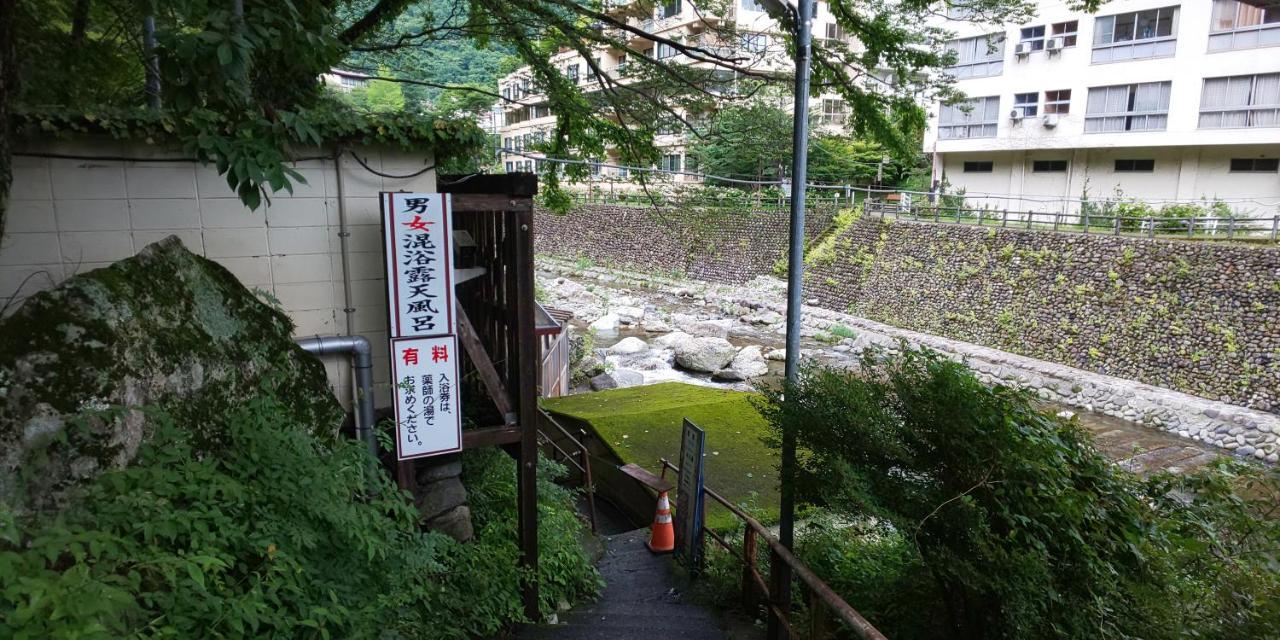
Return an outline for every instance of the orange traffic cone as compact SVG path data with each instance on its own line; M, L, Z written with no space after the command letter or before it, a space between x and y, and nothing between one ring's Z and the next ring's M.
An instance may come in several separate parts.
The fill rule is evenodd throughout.
M674 549L674 531L667 491L659 492L655 519L651 527L651 538L647 546L652 553L671 553Z

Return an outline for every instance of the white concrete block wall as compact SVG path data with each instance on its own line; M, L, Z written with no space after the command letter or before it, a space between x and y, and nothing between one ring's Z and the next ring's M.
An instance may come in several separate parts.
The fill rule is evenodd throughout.
M344 273L340 248L337 174L332 160L305 160L294 165L308 182L271 196L271 204L253 212L243 205L212 166L170 161L182 154L150 146L87 138L71 142L29 143L17 151L5 236L0 242L0 304L11 312L27 297L73 276L133 255L148 244L176 234L190 250L219 262L250 288L257 288L275 297L294 320L298 336L347 333L343 279L351 278L352 332L366 336L375 344L375 394L380 405L388 402L387 314L381 249L378 192L400 190L430 192L436 189L434 170L410 179L383 178L368 171L348 155L342 158L344 197L349 227L349 273ZM415 172L432 163L431 155L362 148L355 152L374 170L399 176ZM335 392L344 403L351 401L350 378L346 360L332 357L325 362ZM90 158L109 157L138 158L131 161L30 157L23 152Z

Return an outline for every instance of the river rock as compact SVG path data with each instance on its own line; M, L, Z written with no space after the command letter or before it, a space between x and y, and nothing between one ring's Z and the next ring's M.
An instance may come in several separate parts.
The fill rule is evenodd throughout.
M611 312L619 317L619 322L624 325L632 325L640 323L645 316L645 311L642 307L636 306L618 306L611 309Z
M620 324L620 319L618 315L614 313L607 313L589 324L589 329L601 332L613 332L617 330Z
M785 361L786 357L786 353L785 349L773 349L765 354L764 356L766 360L775 361Z
M610 389L637 386L644 384L644 379L643 374L635 371L624 369L618 369L611 372L601 374L591 379L590 386L594 391L600 391Z
M767 309L763 309L747 315L742 318L744 322L756 325L770 325L780 323L785 319L780 313Z
M659 318L646 316L642 323L643 330L649 333L667 333L672 331L672 327L666 322Z
M650 348L642 339L635 337L627 337L607 349L607 353L611 355L635 355L646 351Z
M714 373L730 364L737 353L737 349L723 337L691 337L674 345L675 355L675 363L685 369L698 372Z
M692 337L687 333L680 331L674 331L653 340L651 344L655 347L666 349L673 349L675 345Z
M761 352L761 347L753 345L744 348L734 357L729 366L715 373L712 378L719 380L732 381L747 380L765 376L768 372L768 365Z

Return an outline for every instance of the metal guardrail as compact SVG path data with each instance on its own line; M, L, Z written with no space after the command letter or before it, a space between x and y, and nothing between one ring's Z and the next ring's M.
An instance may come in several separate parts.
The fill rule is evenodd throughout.
M881 218L892 217L912 220L994 227L1124 236L1183 238L1201 240L1247 240L1276 242L1280 237L1280 215L1269 218L1229 217L1192 217L1126 216L1095 213L1085 208L1078 213L997 210L924 204L918 205L869 200L864 203L864 212Z
M626 191L606 192L602 190L590 192L573 192L569 194L573 203L646 207L660 206L685 207L713 207L768 211L789 211L789 200L784 197L707 197L668 195L658 191L650 193L639 191L630 192ZM848 207L855 205L857 197L809 196L807 200L809 208ZM620 178L618 184L631 184L624 178ZM607 175L601 180L607 184Z
M551 449L553 458L576 468L583 478L583 489L587 499L589 521L593 534L597 531L594 482L592 473L589 450L585 443L588 433L581 429L577 438L544 410L538 408L538 436L541 444ZM565 442L574 452L567 451L561 446ZM559 433L559 438L553 437Z
M703 487L703 493L723 506L736 517L746 523L741 554L721 535L709 529L703 531L742 564L741 589L744 607L749 611L762 603L756 598L763 598L763 603L778 620L786 638L798 638L790 620L791 602L779 602L771 595L781 592L781 585L777 583L780 572L771 571L768 581L760 571L757 560L758 543L762 540L769 549L771 568L785 564L809 591L810 628L808 637L815 640L825 638L830 630L829 612L863 640L888 640L885 636L837 594L776 538L757 520L744 512L730 501L709 488ZM679 468L664 458L660 460L663 477L668 469L678 474Z

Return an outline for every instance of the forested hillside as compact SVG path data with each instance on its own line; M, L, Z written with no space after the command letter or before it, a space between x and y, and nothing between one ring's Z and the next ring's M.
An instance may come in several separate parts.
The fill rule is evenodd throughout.
M511 46L491 40L485 47L478 46L473 38L450 32L467 20L469 2L449 0L428 0L412 5L384 32L398 34L352 51L345 62L350 69L373 74L386 67L392 76L428 84L403 84L404 95L408 104L421 104L438 101L447 86L472 86L496 93L497 79L517 66ZM407 36L419 33L417 38Z

